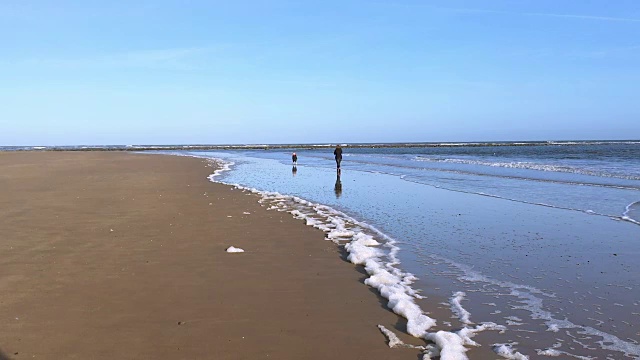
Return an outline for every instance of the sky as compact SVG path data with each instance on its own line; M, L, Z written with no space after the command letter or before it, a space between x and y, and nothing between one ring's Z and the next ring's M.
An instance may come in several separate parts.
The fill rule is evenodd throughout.
M50 1L0 0L0 145L195 144L239 144L548 140L591 139L640 139L640 0L434 0L214 1L164 0L142 1Z

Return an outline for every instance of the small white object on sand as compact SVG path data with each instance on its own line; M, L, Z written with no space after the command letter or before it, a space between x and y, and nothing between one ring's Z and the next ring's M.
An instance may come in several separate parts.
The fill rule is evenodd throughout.
M226 249L226 252L231 253L237 253L244 252L244 250L240 248L237 248L233 246L231 246Z

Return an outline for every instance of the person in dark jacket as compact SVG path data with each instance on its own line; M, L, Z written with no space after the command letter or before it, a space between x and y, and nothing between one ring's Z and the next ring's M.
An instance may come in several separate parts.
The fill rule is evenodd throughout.
M295 151L292 155L292 163L295 165L297 165L297 159L298 159L296 154Z
M337 145L334 151L334 154L337 166L337 169L340 170L341 163L342 159L342 149L340 145Z

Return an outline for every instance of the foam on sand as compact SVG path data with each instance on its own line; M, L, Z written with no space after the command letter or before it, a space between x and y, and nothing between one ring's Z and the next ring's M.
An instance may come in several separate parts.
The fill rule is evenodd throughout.
M480 346L470 338L482 331L489 330L503 331L505 327L490 323L484 323L471 327L467 326L455 332L442 331L432 332L428 331L436 324L436 320L430 317L421 309L415 300L424 298L410 286L417 279L413 274L403 271L396 266L400 264L397 254L399 250L396 241L369 224L364 223L326 205L313 203L298 197L227 183L238 189L261 195L259 202L269 210L287 212L297 219L303 220L308 225L326 232L326 239L343 246L348 253L348 260L355 264L362 265L368 275L365 284L378 290L379 294L387 300L387 306L395 313L407 319L407 331L410 335L427 340L436 345L421 347L424 360L439 356L441 360L466 360L466 346ZM459 293L457 299L458 315L470 324L468 312L459 304L465 293ZM208 178L212 181L224 171L229 170L232 163L217 160L218 164L222 164L221 168ZM389 338L390 346L395 347L402 343L385 328L379 325L380 330Z
M234 186L244 192L249 191L260 195L260 201L267 209L288 212L308 225L313 226L326 232L326 239L342 246L350 243L366 235L378 243L367 245L365 240L354 243L349 252L349 261L360 262L369 275L367 284L377 289L384 296L380 288L374 285L379 281L406 291L408 300L416 306L421 314L430 319L414 301L423 297L410 286L417 278L411 274L403 272L397 267L400 263L396 255L399 251L395 241L372 226L358 221L325 205L316 204L300 198L246 187L223 181L216 181L215 178L231 168L232 163L218 158L214 159L206 155L205 159L218 166L218 170L209 176L209 180ZM483 288L498 287L500 294L495 295L506 296L517 300L516 306L510 305L512 310L529 312L529 320L540 320L547 331L565 334L572 338L590 337L599 349L621 352L628 357L634 358L640 355L640 344L629 338L620 338L591 327L577 324L564 317L554 314L543 306L543 300L553 301L556 296L554 293L528 286L500 280L486 276L469 267L432 254L426 254L428 258L436 259L452 267L458 280L465 284L475 284ZM465 353L470 346L479 346L471 339L477 332L487 330L497 330L502 332L506 327L492 323L482 323L474 327L468 315L469 324L465 322L461 312L456 314L465 327L457 331L444 331L434 332L428 327L420 337L439 345L423 351L423 359L430 359L435 356L439 356L443 359L467 359ZM561 354L580 359L589 359L589 357L569 353L575 349L567 342L562 341L561 346L549 348L549 343L541 350L536 348L541 354L528 354L553 357ZM450 300L453 309L462 306L465 297L458 297L454 291L454 298ZM637 217L633 213L635 203L631 203L623 216ZM420 322L416 320L411 335L421 334ZM505 318L507 326L519 326L513 319ZM589 351L589 346L575 340L572 342ZM516 354L515 343L509 343L509 348ZM619 216L602 215L619 220L627 220ZM414 318L410 312L404 311L404 315ZM503 348L499 346L493 346L494 352ZM585 211L592 215L601 215L592 211ZM496 310L491 314L499 314L502 310ZM450 322L444 321L445 326L451 326ZM393 312L404 310L399 307ZM388 273L375 271L383 269ZM181 156L202 157L194 155ZM373 262L374 266L366 266ZM381 265L376 267L376 262Z
M453 313L457 315L462 323L467 324L471 324L470 318L470 314L467 310L462 307L461 302L466 295L464 292L455 292L450 302Z
M578 359L583 360L591 360L596 359L592 357L580 356L576 355L566 352L558 350L562 345L561 343L556 343L550 348L543 350L538 349L537 351L537 355L552 357L558 357L564 355Z
M233 246L231 246L226 249L226 252L231 253L241 253L246 251L240 248L237 248Z
M507 359L520 360L528 360L529 357L518 352L513 349L513 345L517 345L517 343L511 343L507 344L494 344L493 347L494 352L502 357Z

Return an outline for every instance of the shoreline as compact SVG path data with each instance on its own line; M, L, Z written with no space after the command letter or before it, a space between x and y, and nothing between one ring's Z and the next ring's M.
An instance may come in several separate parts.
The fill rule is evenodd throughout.
M490 322L473 323L468 320L469 314L460 302L467 296L464 292L456 292L450 297L433 294L422 296L423 289L416 291L412 284L420 279L400 268L400 260L397 256L400 248L396 245L397 241L372 225L358 220L336 209L322 203L315 203L300 197L267 190L261 190L237 184L214 180L224 172L232 170L234 162L217 158L208 158L221 163L221 167L213 174L209 176L210 180L261 196L260 203L272 210L288 213L295 218L304 221L307 225L323 231L326 235L326 239L344 247L344 260L361 267L362 273L366 275L363 281L378 297L387 310L398 314L406 325L390 330L382 325L377 325L389 341L390 347L412 348L420 350L425 359L437 358L450 359L492 359L496 356L516 357L522 355L511 348L509 344L495 343L491 346L483 347L472 339L487 331L506 331L505 326ZM411 342L405 343L396 336L396 330L413 336L413 342L423 340L426 344L416 345ZM193 154L185 155L173 154L179 156L184 156L208 159Z
M620 267L626 260L618 261L624 239L634 235L633 225L593 216L588 213L576 213L548 207L532 207L527 203L513 202L491 197L471 197L466 193L452 192L445 189L415 186L409 183L397 184L381 175L372 180L370 175L358 175L358 171L349 172L346 180L355 185L348 189L348 198L334 199L332 188L320 190L324 185L332 182L331 171L310 166L291 178L286 164L275 162L253 161L233 155L221 157L230 161L241 158L243 166L223 180L230 184L235 182L295 195L281 195L268 191L262 192L271 197L273 193L275 205L283 205L282 210L298 210L299 200L283 204L279 201L300 196L305 202L313 201L310 207L318 211L306 213L308 225L315 225L319 210L314 208L328 204L357 213L364 208L377 209L402 206L397 203L389 204L387 197L368 194L383 189L405 189L398 194L430 199L432 205L421 210L427 213L435 209L438 216L430 221L431 227L425 231L438 234L456 249L456 243L487 241L474 254L485 254L478 259L499 259L504 264L514 263L515 268L508 270L511 276L505 281L497 265L487 265L484 269L493 267L495 271L477 274L464 265L465 246L459 249L458 261L438 266L447 256L435 260L432 264L414 262L409 258L429 256L429 246L404 257L401 267L410 272L423 275L415 284L425 294L442 296L450 300L442 316L435 315L439 324L448 324L450 305L458 305L464 300L463 310L469 309L475 321L508 325L509 331L505 336L489 331L478 335L477 341L483 345L495 344L495 352L513 352L521 350L528 355L560 353L574 349L556 348L553 334L562 329L575 329L580 333L588 333L592 342L597 343L600 335L615 345L599 348L597 354L603 356L610 350L633 354L638 349L629 339L629 328L619 331L615 323L604 324L583 314L570 313L573 323L562 320L563 309L554 308L555 290L565 302L573 304L570 287L593 294L595 300L610 285L605 275L599 273ZM435 284L436 295L431 289L434 285L425 273L456 274L461 282L473 281L462 288L468 293L455 293L460 287L441 286L447 290L454 291L455 302L450 297L451 292L443 294L439 285ZM615 307L603 307L620 318L620 309L635 306L631 292L615 292L620 301ZM487 350L486 345L479 348L467 347L469 358L490 358L483 350ZM536 339L542 339L546 346L541 348L533 341L519 340L526 331L536 332ZM503 301L505 295L509 295L511 304L526 313L495 311L509 308L510 303ZM589 233L575 233L573 227L566 224L582 224L590 228ZM507 232L524 238L523 243L513 243L503 236ZM473 222L461 224L455 215L476 215ZM407 240L412 237L402 237L402 230L387 228L392 236ZM458 236L452 230L463 229L469 234L477 233L476 237ZM425 311L434 312L433 302L419 302ZM385 224L384 219L374 217L363 220L374 224ZM453 319L448 331L457 333L461 326ZM418 224L425 219L417 216L412 218L404 218L406 222ZM596 276L599 282L584 283L581 279ZM531 282L509 282L519 277L523 279L533 277ZM609 246L605 250L599 240L609 238ZM554 269L567 269L567 260L576 266L563 272ZM536 265L538 260L546 263L542 270ZM463 320L457 312L454 317L468 324L469 319ZM472 209L481 209L487 213L479 217L477 211ZM572 239L578 240L581 246L574 248ZM571 286L562 283L558 289L553 287L566 281L566 275ZM501 290L482 290L485 285ZM556 248L550 258L546 249ZM357 199L366 199L366 206L358 203ZM255 177L259 172L272 175ZM515 341L520 344L512 348L509 344ZM512 303L522 302L530 305L525 306ZM448 213L454 215L451 219L444 216ZM520 255L511 259L514 251ZM552 308L541 307L544 302ZM561 342L570 341L558 336ZM589 355L589 351L577 355ZM624 281L633 280L627 276Z
M206 179L213 169L202 159L158 155L121 153L5 152L0 157L3 169L1 205L9 211L0 221L0 228L6 236L0 267L4 276L0 278L0 316L5 325L0 332L0 348L9 359L35 356L39 358L189 358L233 359L253 357L294 358L354 358L399 359L414 358L421 353L417 349L391 348L376 325L383 324L407 343L426 345L403 332L406 321L389 311L364 283L362 268L346 262L340 248L324 238L324 233L304 225L286 213L267 211L257 203L258 197ZM229 254L224 251L229 246L244 248L245 254Z

